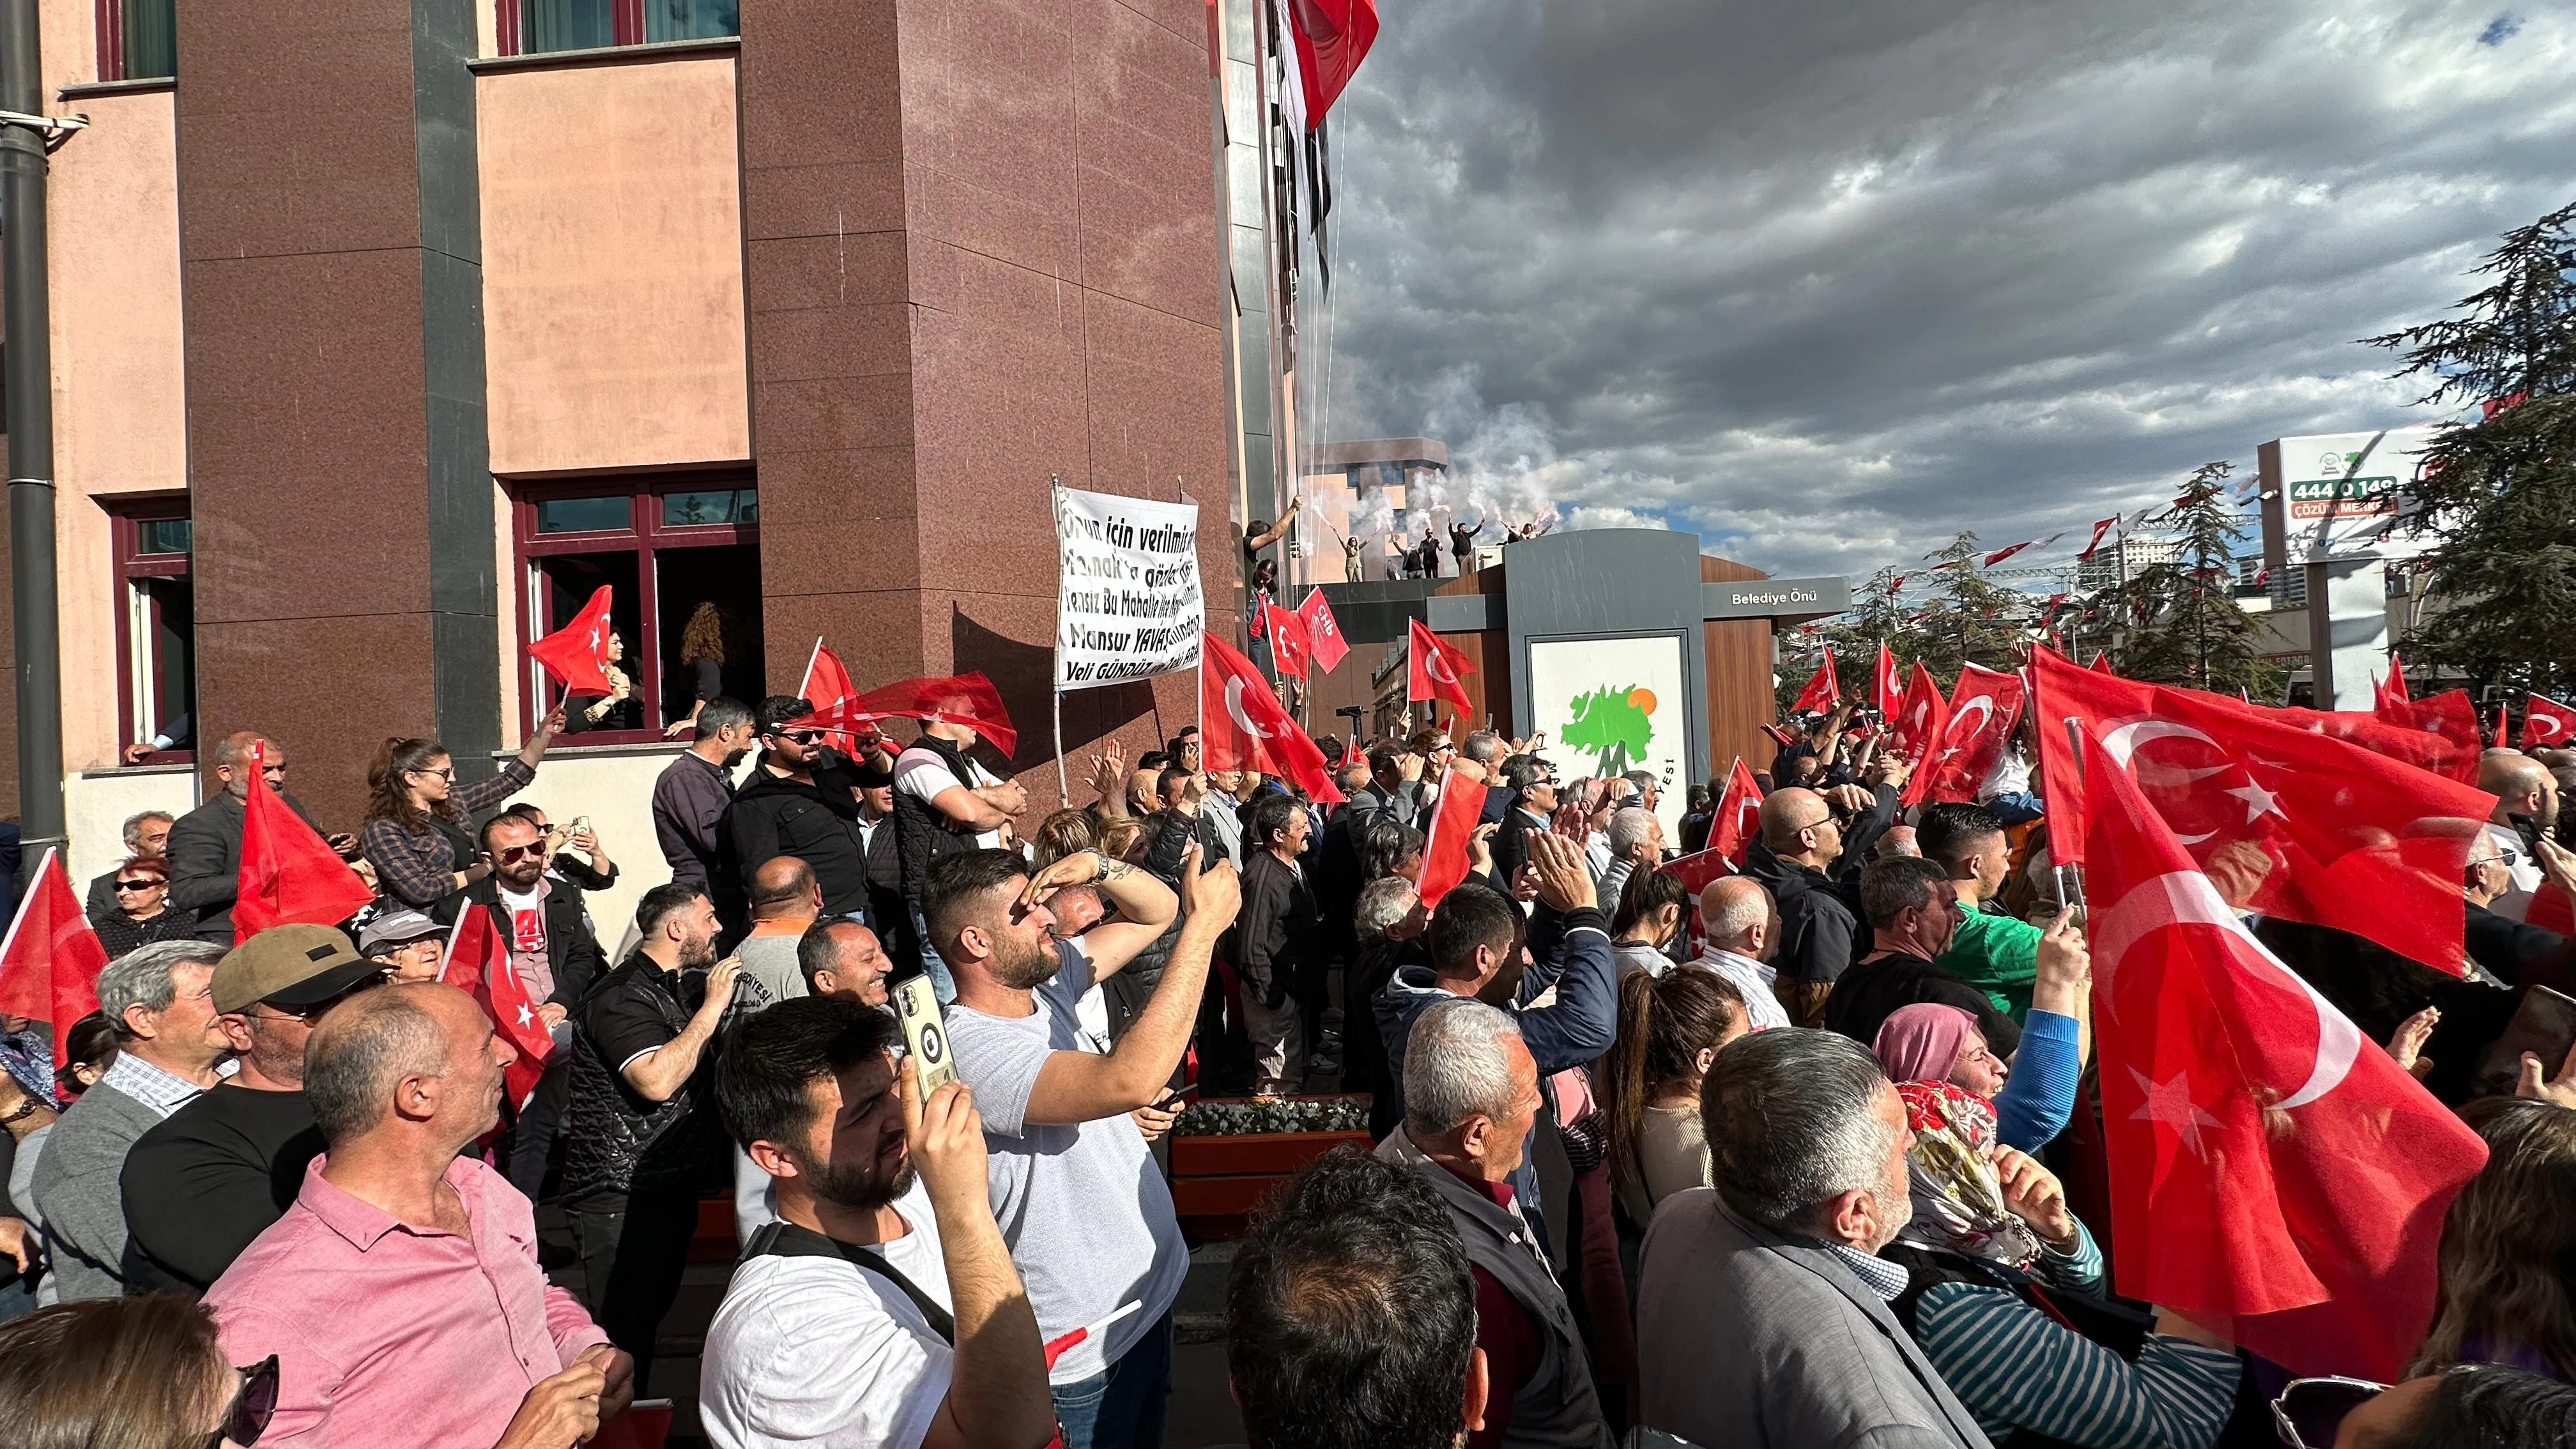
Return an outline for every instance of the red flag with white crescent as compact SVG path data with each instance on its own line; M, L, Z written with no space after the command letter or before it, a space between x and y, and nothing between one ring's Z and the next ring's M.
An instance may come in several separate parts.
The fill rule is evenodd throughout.
M2544 748L2565 748L2576 743L2576 710L2554 700L2534 694L2527 694L2522 736L2522 749L2529 750Z
M259 931L281 924L298 923L336 926L369 904L376 894L306 821L277 797L264 774L265 741L256 741L251 749L233 913L234 944L238 945Z
M854 699L860 694L852 678L835 652L818 635L806 672L797 692L798 697L805 699L819 712L831 710L844 701Z
M872 722L888 717L961 724L971 729L1006 757L1015 754L1017 733L995 686L978 670L959 675L902 680L785 723L790 726L870 733Z
M1830 646L1823 647L1822 663L1803 687L1790 706L1792 714L1809 712L1822 713L1832 710L1839 701L1839 684Z
M1439 639L1420 618L1409 621L1407 701L1446 700L1463 712L1474 712L1462 679L1463 672L1473 672L1463 652Z
M468 900L450 932L441 981L473 996L494 1023L496 1031L518 1054L505 1071L505 1088L514 1107L523 1106L534 1090L554 1045L551 1033L517 973L488 907Z
M1435 906L1440 898L1470 876L1472 864L1472 834L1478 827L1488 785L1461 777L1453 766L1443 777L1433 815L1423 839L1421 864L1417 873L1417 891L1426 909Z
M1739 756L1732 766L1724 793L1712 816L1707 849L1734 866L1741 867L1751 843L1759 832L1759 811L1764 797L1745 762Z
M1214 635L1205 634L1200 674L1202 765L1210 771L1256 771L1289 781L1318 801L1335 804L1344 798L1331 778L1331 771L1318 746L1297 726L1260 673L1244 655Z
M1933 777L1928 758L1948 719L1947 705L1927 667L1919 660L1914 662L1899 710L1890 718L1889 750L1912 768L1901 801L1908 806L1920 802Z
M2193 858L2213 874L2243 878L2240 895L2259 913L2357 934L2402 955L2456 975L2465 974L2463 876L2495 797L2410 764L2399 748L2424 736L2372 720L2241 704L2219 695L2100 676L2042 650L2033 661L2051 814L2080 819L2093 779L2077 775L2063 721L2070 717L2133 773L2137 789ZM2079 840L2051 839L2060 863L2082 863Z
M1295 611L1305 625L1306 638L1314 663L1328 674L1335 669L1350 649L1320 588L1310 588L1310 592Z
M1879 647L1874 673L1873 702L1884 717L1892 718L1901 704L1902 694L1902 681L1890 648L1883 641Z
M2130 748L2106 738L2087 741L2085 839L2102 1115L2112 1205L2110 1246L2121 1294L2167 1307L2301 1375L2339 1374L2392 1382L2430 1325L2438 1245L2448 1201L2486 1160L2481 1138L2254 937L2239 913L2256 905L2227 897L2201 865L2140 778L2173 770L2149 763L2135 735Z
M604 695L614 690L608 674L607 639L612 630L610 619L612 589L602 584L573 619L562 629L534 641L528 647L528 654L571 691Z
M1270 642L1274 664L1281 675L1303 679L1307 677L1311 649L1302 615L1281 608L1265 599L1260 608Z
M1998 763L2019 719L2026 692L2019 676L1965 663L1955 685L1938 739L1924 767L1930 776L1921 797L1936 801L1973 801L1976 790Z

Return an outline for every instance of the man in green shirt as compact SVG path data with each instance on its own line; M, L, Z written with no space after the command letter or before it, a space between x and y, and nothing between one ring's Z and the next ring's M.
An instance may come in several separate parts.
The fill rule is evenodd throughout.
M2029 1008L2042 929L2001 913L1992 904L2010 870L2008 842L2002 820L1985 807L1964 803L1943 803L1926 807L1916 829L1922 855L1939 863L1954 883L1965 915L1947 950L1934 964L1983 990L1997 1009L2021 1024Z

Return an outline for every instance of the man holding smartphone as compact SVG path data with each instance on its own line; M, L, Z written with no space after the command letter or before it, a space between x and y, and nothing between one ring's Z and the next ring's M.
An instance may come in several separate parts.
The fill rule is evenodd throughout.
M1088 851L1066 856L1031 878L1021 857L995 849L949 854L932 863L924 905L930 937L954 975L958 993L946 1021L957 1067L984 1115L994 1210L1047 1338L1089 1329L1052 1367L1051 1390L1066 1449L1159 1446L1171 1373L1170 1309L1189 1265L1171 1199L1132 1112L1159 1103L1192 1033L1215 941L1235 919L1241 890L1230 864L1202 873L1194 844L1179 874L1181 895L1141 869ZM1114 1047L1083 1030L1077 1015L1082 994L1153 944L1178 909L1183 923L1153 995ZM1093 884L1116 917L1077 938L1057 941L1048 901L1058 890Z

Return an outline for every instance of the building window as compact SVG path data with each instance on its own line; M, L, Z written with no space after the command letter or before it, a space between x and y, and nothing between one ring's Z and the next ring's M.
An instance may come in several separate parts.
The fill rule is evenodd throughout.
M565 626L603 583L612 589L611 617L623 652L618 666L631 684L629 699L573 696L566 726L585 743L641 742L663 738L665 728L688 718L708 691L755 703L765 692L760 608L757 491L748 474L686 475L519 485L514 494L514 528L523 581L521 644ZM522 725L529 728L561 689L522 653Z
M499 49L502 54L531 54L739 35L739 0L496 0Z
M175 0L97 0L100 80L106 81L137 80L175 76Z
M115 604L121 758L128 764L193 762L194 756L194 608L190 574L191 528L188 498L181 496L113 502L111 517L117 593Z

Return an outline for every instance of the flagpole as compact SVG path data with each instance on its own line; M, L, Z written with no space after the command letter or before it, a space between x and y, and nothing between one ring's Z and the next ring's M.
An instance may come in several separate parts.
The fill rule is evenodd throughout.
M813 650L809 654L809 663L800 679L799 697L811 700L811 696L807 693L815 667L819 660L819 653L824 641L824 635L818 634Z
M1062 502L1063 487L1060 473L1051 473L1050 478L1050 505L1059 547L1059 615L1056 632L1056 645L1051 664L1051 710L1055 759L1059 781L1059 807L1070 807L1070 789L1065 757L1062 724L1062 705L1064 674L1062 666L1063 630L1061 599L1063 585L1061 559L1063 541Z
M1051 691L1054 743L1057 771L1059 778L1060 807L1070 807L1070 792L1064 753L1062 722L1062 708L1063 690L1058 689Z

